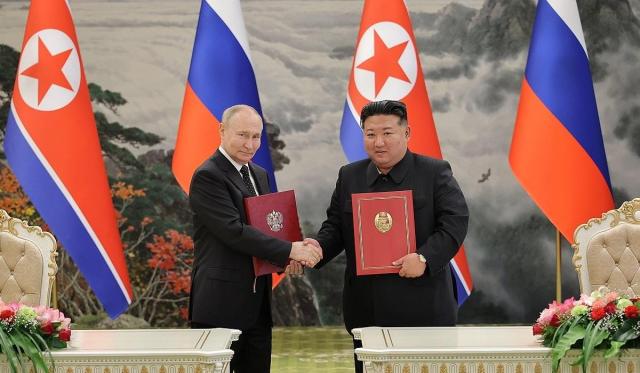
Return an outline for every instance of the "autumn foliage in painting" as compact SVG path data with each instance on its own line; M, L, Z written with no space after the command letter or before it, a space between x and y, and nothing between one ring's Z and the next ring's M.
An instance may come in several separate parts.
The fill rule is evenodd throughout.
M0 169L0 209L4 209L6 211L13 217L28 221L36 225L42 226L43 222L22 190L17 180L9 168L5 167Z
M193 242L190 236L175 229L168 229L159 235L155 233L156 229L153 218L145 216L134 223L128 216L128 212L134 209L137 200L146 197L146 192L122 181L118 181L112 184L112 195L134 293L133 301L127 313L143 319L153 325L169 326L182 324L187 316L186 309L190 287ZM57 280L58 307L74 317L103 313L102 307L96 299L63 247L59 247L59 268ZM0 164L0 208L8 212L11 216L28 221L31 225L38 225L47 228L37 211L22 190L15 176L9 168Z

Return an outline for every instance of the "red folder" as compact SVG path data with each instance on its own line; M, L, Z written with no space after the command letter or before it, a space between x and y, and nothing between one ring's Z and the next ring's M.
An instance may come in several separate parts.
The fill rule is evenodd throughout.
M352 195L352 200L357 276L364 275L398 273L400 268L392 265L392 262L408 254L416 251L414 217L412 191L398 191L374 193L361 193Z
M279 192L244 198L244 205L248 224L249 224L267 235L289 241L300 241L302 237L297 211L295 195L293 190ZM253 257L254 274L257 276L284 271L284 268L278 266L266 260L255 257Z

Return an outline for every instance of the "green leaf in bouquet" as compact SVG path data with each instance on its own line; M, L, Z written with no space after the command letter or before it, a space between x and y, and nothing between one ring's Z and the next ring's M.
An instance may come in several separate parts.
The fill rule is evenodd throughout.
M566 334L567 330L573 327L578 324L579 324L582 319L583 318L576 318L571 320L571 322L564 322L562 323L557 327L553 333L553 336L551 342L548 347L555 347L560 337Z
M605 353L604 357L607 359L617 356L620 352L621 349L627 342L640 337L640 332L633 327L637 324L636 320L627 319L621 324L619 328L616 332L611 338L611 346Z
M625 342L640 337L640 332L633 327L637 324L637 320L627 319L620 326L616 332L612 337L612 341Z
M558 328L554 328L554 330L549 330L552 328L544 328L542 335L540 336L541 340L541 343L546 347L553 347L553 344L557 329Z
M559 336L555 344L552 349L552 372L556 373L561 359L565 356L566 353L576 342L585 337L586 329L576 319L571 323L562 324L561 327L567 325L565 333Z
M601 327L603 321L602 319L595 323L589 323L586 329L583 344L582 352L579 358L571 364L574 365L581 364L583 373L587 373L587 364L590 360L594 350L598 346L610 335L608 330Z
M50 347L54 349L60 349L65 348L67 347L67 343L56 338L55 338L50 341Z
M51 371L55 371L55 363L53 357L49 348L48 345L43 337L39 334L27 334L27 335L34 345L39 346L40 355L42 358L42 352L46 352L50 363L51 365Z
M0 352L4 353L9 364L10 370L13 372L17 372L18 366L22 367L22 363L20 358L18 354L14 349L14 344L10 335L5 332L1 327L0 330Z
M551 342L551 347L554 347L558 342L559 338L565 334L570 327L575 323L576 323L576 320L572 321L574 322L568 323L563 323L555 330L552 341Z
M611 347L605 352L604 357L605 359L609 359L614 357L618 355L620 353L621 347L627 342L613 341L611 343Z
M33 343L26 333L20 330L15 330L13 337L15 343L16 341L16 346L20 348L27 356L31 362L33 366L34 371L38 372L39 371L48 372L48 368L41 353L42 353L38 345Z

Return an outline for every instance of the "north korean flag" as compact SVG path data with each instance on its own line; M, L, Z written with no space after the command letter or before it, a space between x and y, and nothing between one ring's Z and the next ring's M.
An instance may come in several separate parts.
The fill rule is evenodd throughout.
M7 127L4 146L9 165L38 211L68 252L111 317L115 317L126 310L131 301L132 293L99 141L75 30L68 3L63 0L33 0L30 7Z
M431 110L429 99L411 23L407 8L403 0L387 0L382 7L380 1L366 0L364 6L348 88L341 127L340 138L344 153L350 162L356 161L367 157L364 147L359 115L364 105L370 102L388 99L402 101L407 105L408 115L412 130L409 145L410 151L436 158L442 158L439 142ZM462 246L450 264L455 275L458 303L462 304L470 294L473 285L465 254Z

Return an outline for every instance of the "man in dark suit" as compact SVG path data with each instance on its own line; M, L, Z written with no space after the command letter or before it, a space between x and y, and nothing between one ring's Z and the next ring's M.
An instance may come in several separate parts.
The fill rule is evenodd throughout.
M345 250L346 254L346 265L343 296L343 309L345 326L350 333L353 328L372 326L451 326L457 322L457 305L449 262L457 252L467 232L468 211L465 199L453 175L448 162L412 153L407 149L410 132L405 104L397 101L371 102L363 108L361 115L365 149L370 158L344 166L340 170L327 215L314 243L322 247L324 258L315 268L320 267ZM412 189L417 252L399 258L392 264L401 268L399 274L356 276L352 203L352 193L397 191ZM287 270L292 273L300 274L302 267L294 263ZM356 360L356 372L362 372L361 364Z
M240 329L242 333L239 340L231 345L234 352L230 370L237 373L258 373L270 371L272 323L270 301L272 284L270 275L255 277L252 264L252 255L284 267L288 258L313 266L323 257L320 248L300 242L292 243L268 236L247 224L243 204L244 197L253 196L270 192L266 171L250 161L259 147L263 124L260 115L251 107L244 105L235 105L224 112L220 129L221 147L195 171L191 182L189 198L194 220L195 259L193 264L189 316L193 328L208 328L219 327Z

